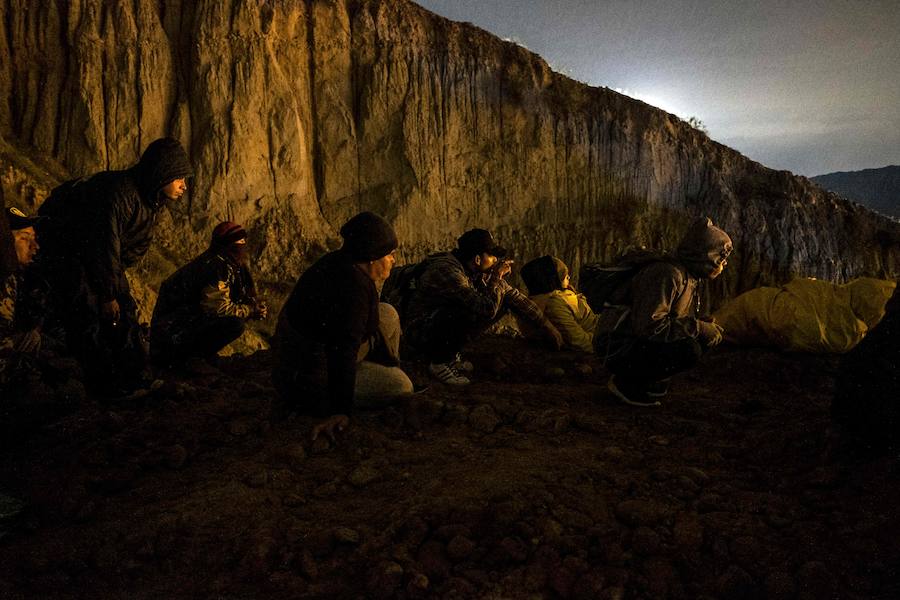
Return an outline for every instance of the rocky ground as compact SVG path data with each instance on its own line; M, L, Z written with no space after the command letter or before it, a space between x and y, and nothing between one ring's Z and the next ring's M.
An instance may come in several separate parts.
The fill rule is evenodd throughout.
M900 598L900 462L896 455L869 455L843 440L828 418L835 359L723 348L707 356L696 371L680 377L663 407L641 410L616 403L605 390L605 373L592 357L552 354L507 338L489 338L472 349L478 381L462 391L438 385L383 412L359 414L335 444L308 441L312 420L273 410L267 353L222 359L217 371L164 385L146 397L104 405L90 402L61 420L8 437L0 464L0 487L27 502L27 508L0 540L0 597L7 598L774 598ZM410 368L421 380L421 365Z

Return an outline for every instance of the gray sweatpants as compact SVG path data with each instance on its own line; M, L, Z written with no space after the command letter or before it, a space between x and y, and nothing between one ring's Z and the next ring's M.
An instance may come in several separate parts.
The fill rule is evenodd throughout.
M377 345L383 345L380 350L399 363L399 350L401 331L399 315L392 305L385 303L379 303L379 339L374 343L364 343L360 348L356 377L354 403L358 408L378 408L393 402L398 395L412 393L413 384L407 375L397 366L388 366L374 362L365 359Z

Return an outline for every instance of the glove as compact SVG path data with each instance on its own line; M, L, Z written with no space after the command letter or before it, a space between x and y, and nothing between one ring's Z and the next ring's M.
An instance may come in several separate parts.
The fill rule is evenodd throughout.
M699 330L698 338L705 347L715 347L723 341L724 330L721 326L714 322L700 321L698 322Z

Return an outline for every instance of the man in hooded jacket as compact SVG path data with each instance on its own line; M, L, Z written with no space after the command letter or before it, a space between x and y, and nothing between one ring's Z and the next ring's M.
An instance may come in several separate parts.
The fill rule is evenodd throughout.
M102 392L113 394L126 393L148 383L147 350L136 316L136 307L125 274L149 249L158 212L166 203L180 198L187 190L186 179L194 174L187 155L177 139L161 138L149 144L137 164L125 170L101 172L85 180L64 184L55 190L40 209L38 214L48 218L39 225L38 234L48 274L56 294L57 304L69 314L64 324L70 349L81 361L89 381Z
M653 406L668 392L668 381L671 376L694 366L704 351L722 342L722 328L711 319L701 317L698 285L701 280L714 279L722 273L732 249L732 239L705 217L694 222L685 234L674 255L647 262L634 276L614 292L609 302L612 306L601 311L594 339L594 350L606 359L606 364L612 374L607 385L613 395L626 403L638 406Z

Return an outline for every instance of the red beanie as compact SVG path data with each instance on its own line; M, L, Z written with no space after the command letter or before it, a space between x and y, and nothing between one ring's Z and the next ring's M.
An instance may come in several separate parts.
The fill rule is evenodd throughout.
M211 246L220 248L225 247L242 239L246 239L247 235L245 229L240 225L231 221L226 221L217 225L212 232Z

